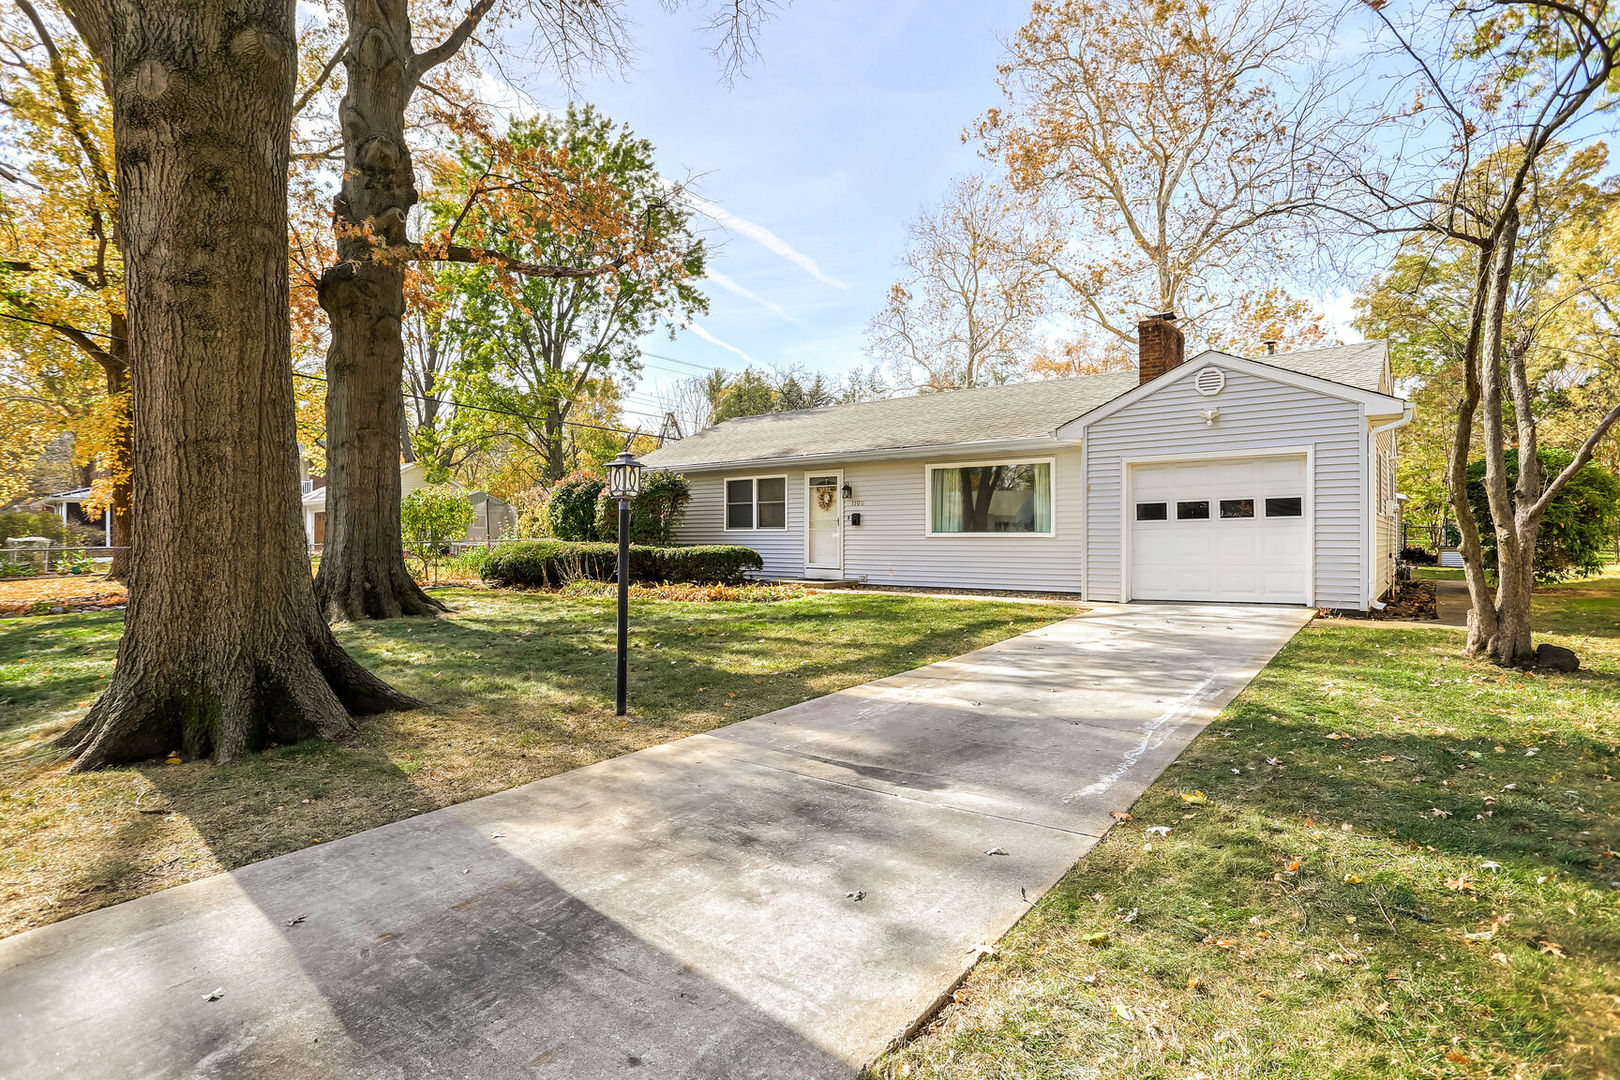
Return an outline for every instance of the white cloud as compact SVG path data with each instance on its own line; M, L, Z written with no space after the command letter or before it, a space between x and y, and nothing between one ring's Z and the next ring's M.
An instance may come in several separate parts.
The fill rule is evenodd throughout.
M1329 295L1317 298L1316 303L1325 316L1336 337L1345 342L1360 342L1364 337L1351 325L1356 314L1354 306L1355 296L1354 292L1348 289L1341 289Z
M479 100L487 104L505 121L509 123L515 119L533 120L548 115L549 111L542 107L527 92L503 79L482 71L476 79L476 90Z
M755 293L723 273L710 269L706 271L706 278L723 289L767 309L787 322L802 325L802 321L791 314L779 304Z
M740 357L750 366L756 362L743 350L716 337L696 322L688 323L685 328L701 339L733 353Z
M824 273L815 260L801 252L762 225L733 215L717 204L687 191L685 197L692 208L730 230L755 241L773 253L803 269L818 281L839 289L849 289L849 285Z

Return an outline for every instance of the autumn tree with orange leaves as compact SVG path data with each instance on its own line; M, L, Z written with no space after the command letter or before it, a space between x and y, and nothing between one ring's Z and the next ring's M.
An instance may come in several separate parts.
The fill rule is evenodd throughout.
M441 388L483 408L457 412L452 430L471 431L475 442L501 437L536 464L530 484L561 479L575 467L585 431L570 434L570 423L617 423L617 387L640 371L640 338L658 328L673 332L708 308L697 286L705 268L705 245L693 230L681 187L659 176L652 145L589 107L570 107L561 115L515 122L493 148L465 147L454 166L437 177L436 220L446 227L430 243L443 244L450 230L503 259L556 267L558 274L515 274L503 260L449 269L440 276L455 300L442 328L459 362L442 376ZM614 452L625 440L608 433ZM616 406L605 418L601 405Z
M1260 342L1234 340L1238 331L1256 329L1255 308L1281 306L1290 316L1257 320L1267 334L1305 342L1315 320L1291 314L1300 302L1277 296L1275 282L1291 264L1289 217L1309 207L1317 184L1313 159L1332 120L1307 62L1319 49L1328 18L1311 3L1288 0L1242 0L1216 5L1163 0L1133 5L1094 0L1037 0L999 72L1006 106L986 112L974 132L1015 191L1030 201L1051 224L1050 236L1026 254L1056 282L1061 312L1128 346L1134 346L1136 321L1145 313L1175 310L1188 332L1252 355Z
M0 503L26 493L21 479L49 441L67 432L74 436L73 457L92 493L87 505L111 516L112 577L123 578L128 573L131 513L128 361L122 261L117 234L117 200L111 173L111 119L97 69L75 34L50 6L19 0L0 16L0 42L10 61L0 71L0 125L9 153L0 173L0 345Z
M321 276L318 295L331 324L326 369L327 538L315 587L323 612L332 620L433 614L443 608L416 586L405 564L400 536L398 466L402 450L406 262L417 260L479 263L530 276L554 276L554 268L503 258L493 249L463 244L453 224L437 242L412 240L407 226L419 196L407 122L413 104L437 73L498 38L500 20L522 23L531 36L531 51L549 59L559 71L623 59L627 49L618 8L605 0L553 3L542 0L476 0L458 17L435 5L341 0L347 39L334 61L344 72L345 86L338 114L343 166L341 188L333 199L337 258ZM736 0L707 20L730 71L752 54L755 30L773 5L767 0ZM535 189L543 187L542 170L527 178ZM569 266L561 276L577 275L581 269Z

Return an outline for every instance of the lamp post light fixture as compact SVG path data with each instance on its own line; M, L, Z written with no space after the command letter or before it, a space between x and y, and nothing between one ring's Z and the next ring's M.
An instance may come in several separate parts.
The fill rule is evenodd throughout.
M629 549L631 525L631 502L641 490L644 467L627 449L608 464L608 494L618 500L618 559L617 568L618 590L616 694L616 716L626 715L627 688L628 610L629 588Z

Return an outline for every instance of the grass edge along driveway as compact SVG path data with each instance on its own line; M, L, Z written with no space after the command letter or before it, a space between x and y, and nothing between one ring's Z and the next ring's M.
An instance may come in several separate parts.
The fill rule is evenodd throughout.
M869 1070L879 1078L1289 1078L1412 1077L1613 1078L1620 1075L1620 694L1620 573L1543 590L1538 599L1538 638L1574 647L1590 670L1573 676L1522 673L1460 659L1461 630L1380 628L1376 623L1320 620L1302 631L1129 811L1129 815L982 960L929 1029Z
M380 676L429 702L425 709L364 719L357 746L309 742L274 749L230 767L156 762L71 776L47 743L86 709L111 671L121 624L120 612L0 620L0 936L715 727L981 647L1070 615L1068 607L895 595L822 594L768 603L633 602L631 616L630 718L613 715L615 629L613 600L479 590L442 592L456 610L448 619L398 619L337 629L340 641Z

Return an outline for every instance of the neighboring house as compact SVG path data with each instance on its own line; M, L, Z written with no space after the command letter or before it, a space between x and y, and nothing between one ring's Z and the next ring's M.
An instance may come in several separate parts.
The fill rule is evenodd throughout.
M28 504L50 510L59 516L64 525L79 525L99 528L103 531L104 544L110 548L112 515L98 510L98 519L93 521L84 505L90 498L93 491L89 486L46 496Z
M648 454L647 466L686 474L693 494L678 533L682 543L741 543L762 553L765 577L851 579L885 585L1068 592L1096 601L1181 600L1264 602L1365 610L1392 586L1398 545L1395 429L1412 419L1411 407L1393 393L1385 344L1378 342L1274 354L1255 360L1208 350L1185 362L1183 339L1171 316L1142 321L1140 370L898 398L731 420Z
M516 522L516 512L505 502L484 492L469 492L468 497L476 512L473 524L469 526L466 540L480 542L496 539L510 532ZM318 547L324 545L326 526L326 495L324 478L307 476L302 482L302 503L306 524L306 537L309 544ZM408 462L400 466L401 499L427 483L426 468L421 462Z

